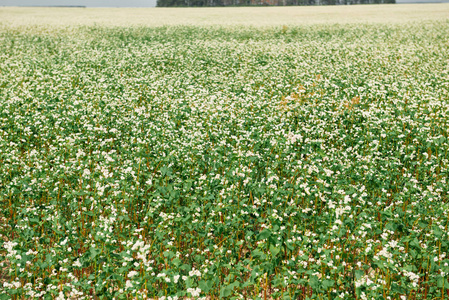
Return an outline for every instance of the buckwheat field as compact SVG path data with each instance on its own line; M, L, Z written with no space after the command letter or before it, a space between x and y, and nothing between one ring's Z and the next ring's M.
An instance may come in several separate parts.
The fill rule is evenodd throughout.
M317 8L317 23L286 20L284 25L265 16L263 26L251 23L215 24L214 10L205 10L198 24L143 24L128 13L129 24L102 24L100 11L85 10L100 18L76 23L82 12L58 9L72 15L57 21L51 18L20 19L31 12L24 9L0 9L0 207L0 299L400 299L447 299L449 295L449 140L449 20L424 13L421 17L406 19L403 14L391 18L352 22L333 19L321 22L331 8ZM420 13L420 6L400 6L405 12ZM152 10L159 14L181 14L182 10ZM439 5L434 13L449 11L449 5ZM387 11L399 6L378 6Z

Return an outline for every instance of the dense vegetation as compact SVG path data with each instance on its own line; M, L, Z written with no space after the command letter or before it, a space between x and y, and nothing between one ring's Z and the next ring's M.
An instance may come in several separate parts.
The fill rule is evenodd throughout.
M157 0L157 7L204 7L227 6L269 6L314 5L342 5L365 4L373 4L396 3L396 0Z
M448 295L449 146L448 139L449 99L449 22L430 22L414 25L363 25L267 28L197 27L126 28L76 27L62 29L43 27L4 28L0 33L0 243L1 276L0 299L40 298L105 299L183 298L272 299L442 299Z

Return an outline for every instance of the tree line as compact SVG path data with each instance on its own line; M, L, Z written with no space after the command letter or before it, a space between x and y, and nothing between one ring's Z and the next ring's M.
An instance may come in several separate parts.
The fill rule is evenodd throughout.
M157 7L203 7L226 6L274 6L315 5L342 5L365 4L373 4L396 3L396 0L157 0Z

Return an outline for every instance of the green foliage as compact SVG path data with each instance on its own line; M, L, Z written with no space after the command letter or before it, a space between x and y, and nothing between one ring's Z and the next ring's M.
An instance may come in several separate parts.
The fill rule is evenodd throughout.
M0 37L0 299L98 298L102 299L210 297L229 299L404 299L444 298L449 289L448 196L449 144L448 137L449 99L448 22L431 22L414 25L362 25L285 28L189 27L131 28L76 27L63 28L3 28Z

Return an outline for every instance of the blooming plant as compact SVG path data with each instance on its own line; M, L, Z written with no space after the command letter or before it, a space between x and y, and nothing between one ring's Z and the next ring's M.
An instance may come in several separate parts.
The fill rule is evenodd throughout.
M0 45L0 299L218 299L444 299L449 296L448 192L449 66L449 22L428 22L415 25L349 25L270 28L177 26L155 27L1 27Z

